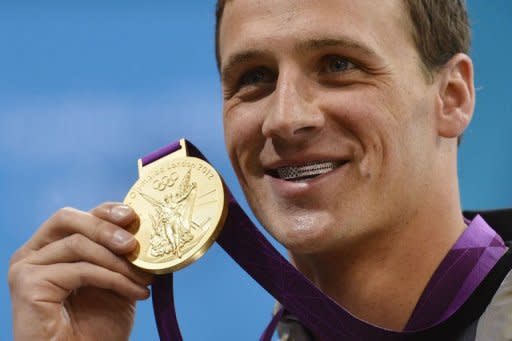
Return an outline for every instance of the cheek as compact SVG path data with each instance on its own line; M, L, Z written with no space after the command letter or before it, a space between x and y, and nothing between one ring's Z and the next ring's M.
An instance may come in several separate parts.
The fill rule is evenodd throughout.
M403 107L399 102L398 94L394 94L375 87L367 87L367 88L348 91L324 98L324 109L327 113L332 127L337 130L335 134L348 137L355 145L355 159L359 176L367 181L378 181L393 176L404 163L403 148L408 142L405 134L408 118Z
M245 108L238 106L224 111L223 117L224 133L224 137L227 150L235 171L241 176L249 170L254 169L255 163L258 159L259 152L258 151L262 144L261 131L261 123L258 114L249 108Z
M375 91L366 91L354 90L331 95L324 97L322 109L327 115L329 129L335 129L334 134L348 138L358 145L356 153L356 159L362 159L365 154L378 152L383 153L387 143L396 135L397 129L399 129L399 122L393 114L391 106L383 98L382 93Z

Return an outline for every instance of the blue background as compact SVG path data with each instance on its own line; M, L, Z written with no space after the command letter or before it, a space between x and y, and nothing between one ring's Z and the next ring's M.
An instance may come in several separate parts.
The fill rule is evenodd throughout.
M0 339L12 339L11 315L6 274L10 255L27 240L44 220L61 206L72 206L87 210L106 200L121 200L136 177L136 158L183 135L194 141L220 171L239 200L243 200L224 150L221 121L221 92L213 53L214 1L50 1L0 1L0 230L2 235L0 293ZM477 105L474 120L465 136L460 152L460 175L464 208L486 208L512 206L512 145L511 64L512 2L505 0L480 1L469 0L474 35L473 56L476 67ZM177 309L185 340L256 339L269 318L274 300L255 283L216 245L199 262L176 274ZM152 310L148 301L139 304L132 340L157 340Z

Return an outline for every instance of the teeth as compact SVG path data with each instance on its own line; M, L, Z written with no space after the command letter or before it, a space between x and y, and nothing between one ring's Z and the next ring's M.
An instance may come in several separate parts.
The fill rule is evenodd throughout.
M335 169L338 165L336 162L329 161L325 162L313 162L307 163L302 166L294 166L278 168L277 173L280 178L287 180L296 180L304 178L308 178L324 174Z

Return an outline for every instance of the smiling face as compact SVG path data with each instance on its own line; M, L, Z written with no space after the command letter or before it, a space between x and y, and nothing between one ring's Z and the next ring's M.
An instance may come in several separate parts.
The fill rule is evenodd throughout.
M424 75L401 1L339 0L266 0L258 1L232 0L226 6L220 29L219 49L224 96L223 113L226 145L233 165L249 203L260 221L274 237L292 251L300 253L322 252L341 245L355 242L403 227L426 205L422 198L427 197L435 174L431 166L435 164L437 135L435 124L436 82L428 82Z

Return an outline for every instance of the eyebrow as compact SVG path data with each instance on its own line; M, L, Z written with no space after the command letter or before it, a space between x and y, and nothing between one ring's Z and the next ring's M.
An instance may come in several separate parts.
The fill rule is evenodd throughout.
M360 42L348 37L337 37L335 38L331 38L309 39L298 43L295 47L295 51L299 53L307 52L317 50L328 47L340 47L358 51L368 57L372 57L374 58L378 56L376 52L368 46L361 43Z
M358 51L367 57L372 58L377 58L378 54L371 48L353 39L346 37L337 37L335 38L313 38L298 42L294 47L294 50L298 53L302 54L313 51L329 47L336 47L345 48ZM221 70L222 79L224 80L231 72L237 65L245 63L252 60L263 58L271 53L269 50L249 49L234 54L228 58L225 66Z
M225 66L221 70L222 79L224 80L231 72L237 65L245 63L249 61L261 58L269 54L269 51L265 50L250 49L235 54L230 56Z

